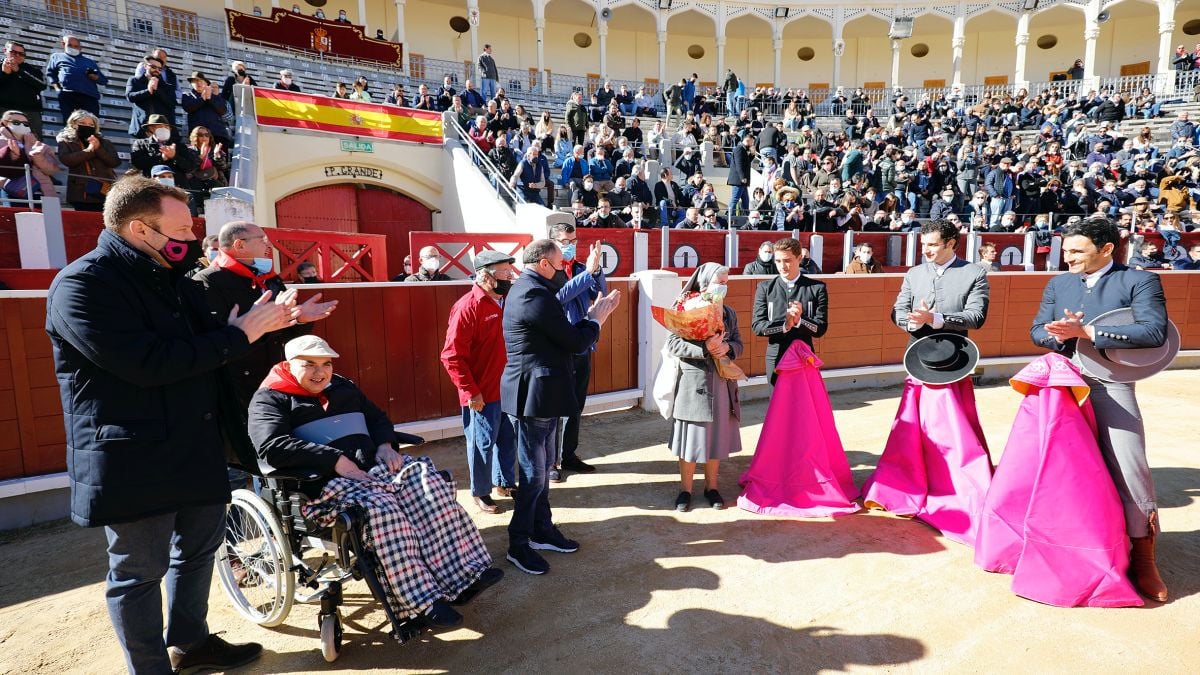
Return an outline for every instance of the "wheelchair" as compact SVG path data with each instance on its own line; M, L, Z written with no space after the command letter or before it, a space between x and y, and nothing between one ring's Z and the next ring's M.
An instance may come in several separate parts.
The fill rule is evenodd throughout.
M343 633L339 608L343 602L343 585L352 580L364 580L374 598L382 605L391 626L390 637L402 645L428 628L422 617L398 617L391 608L381 581L382 569L375 555L363 545L364 514L356 506L345 509L330 527L322 527L304 518L300 509L306 497L299 491L299 483L321 478L316 472L305 470L259 471L256 457L241 457L245 450L238 453L237 464L254 478L254 489L234 489L228 511L225 535L215 557L220 584L237 613L263 627L277 627L285 621L295 603L319 604L318 624L322 657L331 663L341 654ZM425 441L419 436L397 433L399 444L416 447ZM437 472L443 480L452 483L452 476L445 470Z

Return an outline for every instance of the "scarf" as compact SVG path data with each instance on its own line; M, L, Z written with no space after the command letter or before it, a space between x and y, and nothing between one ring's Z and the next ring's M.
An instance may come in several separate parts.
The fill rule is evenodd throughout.
M258 275L248 266L229 255L224 251L219 251L217 258L212 262L210 266L215 268L228 270L239 276L246 278L251 279L253 287L260 290L266 290L266 282L270 279L278 275L273 271L263 275Z
M281 392L286 394L318 399L323 409L327 409L329 401L323 393L315 395L306 389L302 387L290 370L287 361L281 361L273 366L259 387Z

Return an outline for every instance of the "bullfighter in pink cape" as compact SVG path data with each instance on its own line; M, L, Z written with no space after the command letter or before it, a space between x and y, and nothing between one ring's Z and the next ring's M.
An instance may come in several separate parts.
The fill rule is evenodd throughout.
M875 472L863 486L865 506L921 519L955 541L974 546L977 524L992 474L992 464L978 418L970 374L978 360L978 348L965 336L968 330L983 327L990 299L986 270L955 256L959 233L953 225L941 219L925 223L920 230L924 263L907 271L894 307L893 319L900 328L909 332L912 340L905 356L906 381L892 430Z
M744 490L738 501L739 508L759 514L811 518L854 513L860 509L854 501L858 494L835 424L831 406L819 369L822 363L803 340L795 340L776 365L776 380L753 460L739 482Z
M1065 355L1047 354L1032 362L1010 380L1013 388L1025 395L986 499L975 551L975 562L985 570L1013 574L1012 590L1017 595L1050 605L1105 607L1138 606L1144 604L1126 576L1129 560L1121 502L1098 445L1096 420L1089 397L1090 387Z

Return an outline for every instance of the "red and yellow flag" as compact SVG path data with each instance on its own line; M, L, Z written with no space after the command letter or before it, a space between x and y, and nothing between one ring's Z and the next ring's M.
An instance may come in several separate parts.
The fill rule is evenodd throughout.
M255 87L256 121L263 126L303 129L333 133L439 145L443 143L443 127L441 113L311 95L288 91Z

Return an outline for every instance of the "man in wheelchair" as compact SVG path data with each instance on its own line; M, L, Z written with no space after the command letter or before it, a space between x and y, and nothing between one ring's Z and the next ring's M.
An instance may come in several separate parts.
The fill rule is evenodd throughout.
M396 436L390 420L349 379L333 374L333 359L339 357L322 338L310 335L293 339L284 346L286 360L274 366L254 396L249 407L249 433L264 471L290 469L317 470L322 478L300 483L300 491L308 498L302 508L303 515L323 527L331 525L342 511L356 507L364 513L363 546L377 556L387 603L398 618L420 616L434 629L459 625L463 617L451 606L463 603L504 576L495 567L476 526L457 501L453 485L444 480L427 457L414 458L395 451Z

